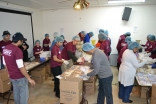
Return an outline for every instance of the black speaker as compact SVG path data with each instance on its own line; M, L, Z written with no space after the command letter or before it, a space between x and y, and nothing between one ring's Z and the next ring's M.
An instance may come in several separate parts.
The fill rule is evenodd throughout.
M131 13L132 8L126 7L125 6L124 12L122 18L122 20L124 20L128 21Z

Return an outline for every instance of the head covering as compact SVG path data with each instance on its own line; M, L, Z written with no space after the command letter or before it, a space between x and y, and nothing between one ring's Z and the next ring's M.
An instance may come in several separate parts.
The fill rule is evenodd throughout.
M55 40L55 42L64 42L64 39L61 37L56 37Z
M62 35L59 37L62 37L64 39L66 38Z
M86 35L86 32L85 31L81 31L81 34Z
M45 37L49 36L49 34L45 34Z
M127 32L123 35L127 35L131 36L131 33L129 32Z
M108 34L108 30L106 30L105 29L104 34L108 36L109 32Z
M149 38L151 34L148 34L147 37Z
M155 41L155 36L154 35L150 35L149 38L151 41Z
M103 33L99 33L98 36L99 39L102 40L107 40L106 34L105 36Z
M72 40L76 40L80 41L80 38L77 36L73 36Z
M104 29L101 29L100 28L99 33L103 33L104 35Z
M19 32L15 33L12 37L12 41L17 41L21 40L26 41L28 39L24 38L24 36Z
M10 31L4 31L2 36L8 35L12 35L8 32Z
M138 48L139 47L139 43L135 42L131 42L133 43L128 44L128 49L133 50L134 48Z
M131 37L129 36L127 36L125 40L125 42L131 41Z
M89 51L95 48L94 47L91 43L90 43L89 42L85 43L82 47L83 51Z
M35 44L38 42L41 43L39 42L41 41L37 40L36 39Z
M94 36L94 33L93 32L89 32L90 37L91 36Z
M60 35L59 34L58 32L54 32L53 35L54 39L55 38Z

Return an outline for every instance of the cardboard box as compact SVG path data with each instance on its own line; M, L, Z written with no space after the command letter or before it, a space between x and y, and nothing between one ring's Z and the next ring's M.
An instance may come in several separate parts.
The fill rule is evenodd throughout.
M141 95L141 86L137 85L139 86L135 86L133 87L131 96L140 97Z
M0 93L3 93L9 91L11 87L11 83L10 80L8 80L4 81L0 80Z
M146 98L146 93L148 89L148 87L142 87L141 90L141 98Z
M156 97L156 84L152 85L152 95L155 99ZM156 103L155 102L155 104L156 104Z
M9 80L8 72L4 69L2 70L0 70L0 80L4 81Z
M155 99L152 95L151 100L151 104L156 104L156 97Z
M82 100L82 90L76 89L65 88L61 88L60 91L60 103L67 104L80 104L80 103Z
M45 80L45 76L32 76L32 79L38 84L42 84Z
M35 69L31 71L31 76L45 76L45 67L42 67Z
M46 66L46 72L50 72L51 73L50 63L47 63Z

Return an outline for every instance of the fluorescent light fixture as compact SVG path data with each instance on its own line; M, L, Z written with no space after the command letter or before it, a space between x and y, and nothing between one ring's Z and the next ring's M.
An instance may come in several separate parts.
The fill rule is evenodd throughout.
M145 0L108 0L108 3L126 3L135 2L133 3L138 2L145 2Z

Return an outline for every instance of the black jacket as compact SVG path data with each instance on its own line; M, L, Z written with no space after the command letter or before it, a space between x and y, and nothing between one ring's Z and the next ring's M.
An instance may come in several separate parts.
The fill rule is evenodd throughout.
M27 46L27 48L25 51L22 46L18 47L22 50L23 54L23 60L24 62L28 62L28 51L27 50L29 47L29 45L25 42L24 41L22 45Z

